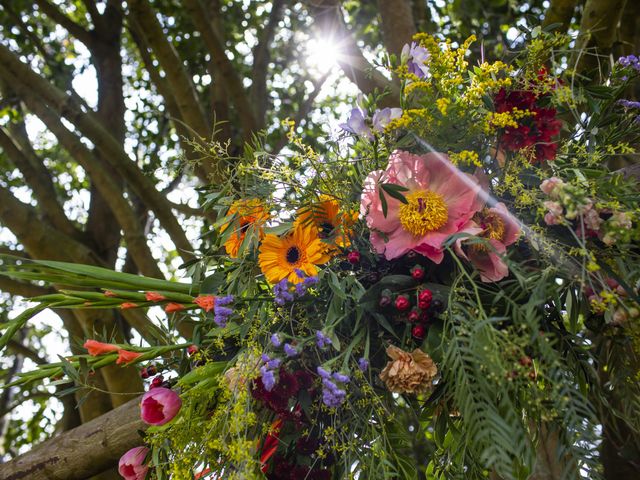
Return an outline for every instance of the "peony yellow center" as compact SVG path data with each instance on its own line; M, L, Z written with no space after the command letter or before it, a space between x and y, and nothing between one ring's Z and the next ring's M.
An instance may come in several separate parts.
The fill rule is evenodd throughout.
M417 191L409 194L405 197L408 203L402 205L399 210L399 217L402 227L407 231L415 236L422 236L429 232L437 230L445 225L448 219L448 208L443 198L440 194L427 190L425 191Z
M492 212L485 208L473 218L476 221L484 231L479 235L484 238L500 241L504 240L505 230L505 225L503 220L500 215ZM482 244L473 244L471 248L479 252L488 252L487 246Z

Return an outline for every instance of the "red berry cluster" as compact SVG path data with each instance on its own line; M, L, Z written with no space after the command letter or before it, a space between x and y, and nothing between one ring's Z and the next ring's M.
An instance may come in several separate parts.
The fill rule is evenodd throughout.
M528 110L532 114L518 120L518 128L509 127L505 129L499 141L505 149L514 151L535 145L536 160L540 162L555 158L557 146L551 139L560 133L561 123L556 117L556 110L552 108L542 108L539 103L542 98L532 91L522 90L514 90L508 93L503 87L494 99L496 113L512 112L515 107L521 111Z
M406 320L413 325L412 330L412 335L415 339L419 340L423 339L426 333L426 327L430 319L430 314L439 313L434 310L438 310L442 307L442 302L438 300L434 300L432 291L426 287L422 287L417 290L416 295L402 294L397 295L393 300L393 294L390 290L386 289L382 291L379 299L379 307L384 308L390 307L393 303L393 309L397 312L405 316Z
M146 379L151 377L157 374L158 372L156 365L152 364L150 366L144 367L140 370L140 374L141 378Z

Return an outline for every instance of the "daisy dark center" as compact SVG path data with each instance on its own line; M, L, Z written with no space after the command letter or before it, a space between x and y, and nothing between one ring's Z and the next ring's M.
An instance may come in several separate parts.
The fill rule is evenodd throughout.
M333 224L327 221L326 221L319 224L319 237L322 238L326 238L330 237L333 233L334 229L335 228Z
M295 264L299 261L301 256L300 249L296 246L292 246L287 250L286 255L286 261L290 264Z

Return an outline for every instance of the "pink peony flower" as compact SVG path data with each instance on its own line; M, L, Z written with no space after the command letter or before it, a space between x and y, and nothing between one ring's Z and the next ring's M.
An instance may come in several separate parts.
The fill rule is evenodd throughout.
M181 407L181 399L177 393L170 389L162 387L158 387L151 390L144 394L141 400L141 418L145 423L158 426L166 424L176 416Z
M480 273L482 282L494 282L500 280L508 275L508 267L500 257L506 253L506 247L516 242L520 234L520 228L517 222L503 203L497 203L494 207L481 209L463 231L486 239L490 245L484 245L480 243L472 244L463 250L463 239L456 241L455 249L458 255L470 261Z
M439 153L430 153L420 156L397 150L390 157L387 169L370 173L366 179L361 200L361 211L366 217L367 224L371 231L370 241L377 253L383 253L388 260L397 258L413 250L425 256L436 263L440 263L444 257L443 244L448 237L461 231L479 207L477 199L480 190L478 179L473 176L460 171L450 163L446 155ZM384 215L380 196L381 184L397 184L408 189L404 194L407 204L383 192L388 206L387 216Z
M124 454L122 456L119 461L118 473L126 480L144 480L147 474L149 467L143 463L149 452L148 447L140 446L131 449Z

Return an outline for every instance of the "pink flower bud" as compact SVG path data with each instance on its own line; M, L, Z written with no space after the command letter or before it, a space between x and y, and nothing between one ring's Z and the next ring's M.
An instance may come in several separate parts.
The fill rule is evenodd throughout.
M551 195L556 188L560 188L565 184L560 178L556 177L551 177L551 178L544 180L540 186L541 190L547 195L551 196Z
M166 424L174 418L181 408L181 400L178 394L172 390L163 387L159 387L151 390L144 394L141 401L141 418L145 423L158 426Z
M549 212L545 214L544 218L544 222L548 225L550 226L559 224L559 218L554 215L550 212Z
M143 463L149 451L148 447L140 446L131 449L128 451L120 458L118 472L126 480L145 480L149 466Z

